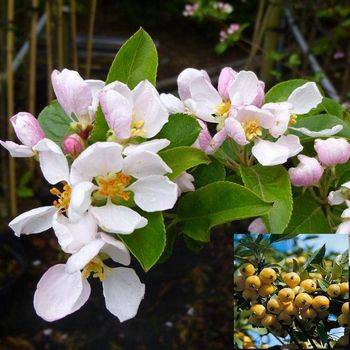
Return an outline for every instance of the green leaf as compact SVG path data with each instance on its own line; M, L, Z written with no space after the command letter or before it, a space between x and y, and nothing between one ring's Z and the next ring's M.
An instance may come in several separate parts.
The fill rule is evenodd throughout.
M271 204L266 203L250 190L240 185L229 182L222 181L213 183L187 194L180 199L177 212L179 220L182 221L184 228L184 233L194 239L205 242L209 241L210 237L210 229L217 225L242 219L264 215L271 209Z
M183 172L191 168L200 164L208 164L210 161L209 157L202 151L198 149L187 146L182 146L159 152L159 154L172 170L173 172L167 176L172 180L177 177Z
M96 113L92 131L91 131L89 139L91 143L93 143L101 141L106 141L106 136L109 129L109 128L103 113L101 107L99 106Z
M173 246L176 238L176 225L172 225L169 229L166 230L166 245L162 254L157 263L160 264L165 262L169 259L171 255L173 250Z
M293 259L293 272L298 272L299 270L299 265L298 261L294 258Z
M340 278L342 274L342 267L334 261L332 266L332 270L331 272L332 276L332 280L336 280Z
M309 258L305 263L303 267L304 271L305 270L310 266L311 268L311 264L319 264L322 260L326 252L325 243L321 248L317 249Z
M195 240L188 236L184 235L183 237L186 247L190 250L195 253L199 253L203 247L204 247L205 243Z
M144 270L147 271L153 266L154 266L161 256L164 250L166 242L166 236L163 218L162 214L160 212L150 213L143 212L140 214L148 220L148 224L143 228L135 230L131 235L119 235L119 237L126 245L130 251L139 262Z
M270 237L270 243L272 243L279 242L284 240L288 240L298 235L298 233L291 234L287 233L285 234L272 234Z
M168 122L164 126L155 138L157 139L166 138L171 142L167 149L182 146L191 146L197 139L201 129L199 124L197 120L192 116L184 114L174 114L170 116Z
M153 41L146 31L141 28L123 44L113 61L107 76L106 85L117 80L122 82L128 85L131 90L140 82L147 79L154 85L156 84L156 78L158 62L157 50Z
M308 82L307 80L301 79L292 79L294 80L289 80L275 85L266 93L265 98L265 103L276 102L281 102L286 101L291 93L298 87L299 87Z
M321 103L317 108L323 108L328 114L336 116L341 119L342 119L343 111L341 104L334 100L330 98L326 97L324 97Z
M246 168L241 167L240 172L245 185L259 196L266 202L273 202L273 206L266 217L268 224L268 228L271 233L282 233L287 226L291 216L293 205L291 187L288 173L284 167L280 165L271 167L264 167L260 165L257 165L252 167Z
M297 122L293 127L298 128L304 127L312 131L322 131L320 130L331 128L336 125L342 125L343 129L335 135L341 137L350 139L350 128L347 123L340 119L335 116L328 114L321 114L315 115L306 116L302 118L298 118ZM304 135L295 130L290 129L291 133L298 135L301 141L306 141L315 139L305 135Z
M331 229L321 208L316 202L314 202L312 197L307 192L302 196L300 196L295 199L294 202L293 212L288 226L284 231L289 234L308 233L330 233Z
M197 189L206 185L217 181L221 181L225 180L226 175L226 171L224 166L217 160L213 159L210 164L206 165L199 165L192 173L195 179L195 188Z
M323 346L327 347L327 343L329 338L327 332L327 331L323 323L322 322L318 322L316 326L317 328L317 333L319 336L321 340Z
M41 111L38 117L38 120L45 134L45 136L59 145L62 144L66 136L68 136L70 132L70 125L72 121L65 113L61 106L59 104L57 100L54 100L46 107Z
M329 288L329 283L327 281L323 279L319 279L318 282L319 285L322 290L322 291L327 292L328 286Z

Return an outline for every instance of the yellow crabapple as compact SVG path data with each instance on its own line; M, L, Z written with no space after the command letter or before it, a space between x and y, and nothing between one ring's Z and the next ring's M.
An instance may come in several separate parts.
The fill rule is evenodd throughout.
M288 302L293 300L295 295L294 294L293 290L290 288L284 288L279 291L278 296L279 300L283 302Z
M271 298L267 303L267 308L269 312L276 313L276 314L282 311L283 307L282 306L282 302L278 300L280 299L275 298Z
M349 314L349 302L347 302L343 304L341 310L342 313L345 314Z
M245 278L242 276L235 276L234 281L234 291L243 291L245 286Z
M245 289L242 294L242 296L246 301L255 302L257 301L258 295L256 291L255 290Z
M285 263L288 265L293 265L293 258L296 258L294 257L289 257L285 259Z
M344 295L349 292L349 283L347 282L343 282L338 286L340 286L341 294L342 295Z
M300 314L303 320L304 319L313 319L317 317L317 313L316 312L313 308L310 307L302 310L301 310Z
M261 322L262 326L267 327L269 327L277 321L277 319L275 315L270 314L266 314L264 317L265 318L262 318Z
M300 265L304 264L306 261L306 257L302 256L297 257L297 260Z
M266 297L271 294L276 290L276 287L274 285L270 284L264 284L259 288L258 293L261 297Z
M249 263L246 264L245 264L240 268L240 272L245 276L247 277L250 276L254 275L255 271L255 269L253 265Z
M300 287L304 289L307 293L312 293L316 291L317 285L316 281L312 279L305 279L307 280L303 280L300 284Z
M290 302L289 304L284 307L283 311L287 313L289 315L293 315L293 316L298 314L298 310L294 304L294 302Z
M322 274L318 273L311 273L313 272L309 273L309 276L313 279L323 279L323 278Z
M293 321L292 317L287 313L284 311L282 312L278 315L278 321L282 324L286 325L290 325Z
M247 277L245 283L245 287L249 289L256 290L260 288L262 284L260 278L258 276L255 275Z
M262 318L264 317L266 313L266 309L263 305L259 304L257 304L252 306L251 306L250 310L251 314L257 318Z
M264 343L260 345L260 349L269 349L269 345L268 344L264 344Z
M300 292L301 288L300 286L295 286L297 287L292 288L295 295L296 295Z
M325 296L316 296L312 301L312 307L317 311L324 311L328 309L329 307L329 303L330 303L329 299Z
M341 290L339 284L333 284L329 285L329 286L327 290L327 294L331 297L337 297L341 294Z
M272 283L277 279L277 275L275 270L271 268L265 268L259 273L259 277L263 283L267 284L271 284Z
M324 262L325 266L330 267L332 266L332 261L330 260L324 260Z
M293 288L299 285L300 281L300 278L298 274L294 272L291 272L284 275L283 280L290 288Z
M248 336L244 334L242 338L242 341L248 343L248 342L252 342L252 339Z
M313 299L309 294L305 293L301 293L297 295L294 301L294 305L298 308L302 309L304 308L308 308L312 303Z
M236 332L234 335L240 339L244 339L242 338L246 335L242 332Z
M340 326L344 327L348 327L349 323L349 317L348 313L347 315L342 313L338 318L339 319L337 319Z

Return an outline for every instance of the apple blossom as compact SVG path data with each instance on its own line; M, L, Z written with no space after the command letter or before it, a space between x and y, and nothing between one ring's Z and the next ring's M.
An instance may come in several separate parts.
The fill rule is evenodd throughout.
M329 138L324 140L320 139L316 139L315 142L314 147L317 153L319 159L323 165L328 166L333 166L339 164L343 164L349 161L350 157L350 145L346 139L342 138Z
M345 234L350 234L350 200L346 200L347 207L343 212L341 216L341 217L344 221L338 226L336 233Z
M51 322L62 318L78 310L85 304L89 297L91 292L91 287L87 280L90 275L95 278L99 278L102 283L104 297L105 297L106 308L122 322L134 317L137 313L139 305L144 296L145 286L141 282L133 269L123 267L111 268L106 265L103 260L107 255L114 261L123 265L130 265L130 256L129 252L123 243L106 234L101 232L98 237L84 246L78 251L69 257L66 264L59 264L54 266L47 270L38 283L34 296L34 307L38 315L47 321ZM99 256L100 252L105 254Z
M333 206L342 204L347 201L346 200L350 199L350 181L341 185L340 189L335 191L331 191L328 196L328 203Z
M65 138L64 142L63 143L63 149L66 154L70 154L74 156L76 156L82 152L84 150L85 146L83 139L77 134L72 134Z
M183 172L173 181L177 184L178 188L178 195L179 197L182 193L187 192L195 191L195 188L193 183L194 181L194 177L190 174L186 172Z
M297 167L291 168L288 171L290 177L291 183L295 186L304 186L304 187L317 185L322 177L324 170L323 168L316 158L309 157L304 155L299 155L298 158L300 162Z
M267 229L265 224L262 218L256 218L249 224L248 228L248 232L258 234L262 234L267 233Z

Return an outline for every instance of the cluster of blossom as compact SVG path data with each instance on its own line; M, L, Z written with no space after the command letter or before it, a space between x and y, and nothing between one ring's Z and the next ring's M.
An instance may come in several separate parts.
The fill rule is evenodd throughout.
M220 12L228 14L232 13L233 9L233 6L231 4L222 2L215 2L213 5L214 8Z
M240 29L240 24L235 23L231 23L228 28L221 30L219 36L220 34L220 42L224 42L225 41L232 35L237 31Z
M183 16L187 17L191 17L195 15L199 8L199 3L194 3L192 4L186 4L183 12Z
M233 7L230 3L220 2L214 2L211 4L212 8L213 9L219 13L225 14L227 15L233 12ZM183 16L188 17L192 17L199 11L201 6L199 1L191 4L186 4L183 12Z

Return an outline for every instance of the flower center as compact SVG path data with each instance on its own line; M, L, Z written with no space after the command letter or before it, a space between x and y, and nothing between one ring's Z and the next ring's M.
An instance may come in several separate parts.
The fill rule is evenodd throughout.
M260 124L258 119L254 120L251 120L247 121L243 124L243 128L245 132L246 136L248 140L251 140L256 137L262 135L262 130L261 132Z
M296 124L297 122L297 115L295 114L291 114L289 124L289 126L292 126Z
M105 177L100 176L96 178L99 188L97 192L100 195L104 197L119 197L126 201L130 199L130 193L124 190L131 181L131 176L126 175L121 172L114 174L113 173L109 174Z
M144 127L144 121L138 120L140 121L132 121L131 126L131 136L134 137L142 137L144 134L143 125Z
M87 279L91 274L95 278L99 278L101 282L105 279L106 275L105 277L106 272L110 271L110 267L109 269L103 262L100 257L96 256L85 266L82 272L83 277Z
M66 184L65 186L64 184L63 190L62 192L55 187L54 187L50 189L50 193L58 197L58 199L53 202L53 204L61 213L65 213L68 209L69 207L72 189L70 185Z

